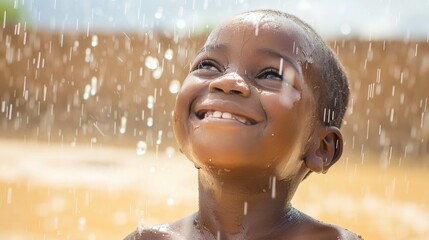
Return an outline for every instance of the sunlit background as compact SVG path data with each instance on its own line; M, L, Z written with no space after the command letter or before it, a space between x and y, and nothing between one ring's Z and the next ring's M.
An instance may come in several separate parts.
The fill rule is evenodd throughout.
M1 0L0 8L0 239L121 239L139 226L170 222L190 214L197 209L196 170L178 151L171 128L171 116L175 97L189 68L189 63L213 27L237 13L250 9L269 8L293 13L309 23L323 36L338 55L350 77L351 99L343 126L345 138L345 152L340 162L327 175L313 175L302 183L292 202L296 207L316 218L345 227L369 239L400 239L429 240L429 116L428 109L429 87L429 0L403 1L398 0L328 1L163 0L159 1L79 0Z

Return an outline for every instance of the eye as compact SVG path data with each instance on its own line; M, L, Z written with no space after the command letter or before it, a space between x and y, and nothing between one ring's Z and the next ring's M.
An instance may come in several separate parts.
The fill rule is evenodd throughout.
M201 70L217 72L222 72L221 67L220 68L219 64L212 60L201 60L196 67L194 67L193 71L197 70Z
M280 74L277 69L271 68L270 68L263 70L257 77L258 79L262 79L273 80L281 81L283 80L283 76L281 75Z

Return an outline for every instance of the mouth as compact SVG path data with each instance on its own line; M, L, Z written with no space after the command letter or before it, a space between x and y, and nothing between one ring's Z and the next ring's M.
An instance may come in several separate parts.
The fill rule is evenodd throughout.
M224 111L206 110L201 110L196 113L196 115L199 120L208 119L217 119L234 120L248 126L253 125L257 123L256 121L250 118L242 116L232 113Z

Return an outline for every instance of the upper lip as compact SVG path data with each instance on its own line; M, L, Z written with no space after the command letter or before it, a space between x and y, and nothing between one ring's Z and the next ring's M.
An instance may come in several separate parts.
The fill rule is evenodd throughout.
M228 112L235 115L246 118L252 125L257 123L261 121L261 117L255 112L244 108L237 103L232 101L218 100L210 100L208 99L203 101L199 104L196 104L193 109L193 113L199 118L209 111L213 111Z

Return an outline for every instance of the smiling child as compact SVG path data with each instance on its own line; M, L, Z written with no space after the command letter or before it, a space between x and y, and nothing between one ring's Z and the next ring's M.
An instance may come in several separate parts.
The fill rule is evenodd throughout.
M349 91L346 75L330 49L313 29L292 15L272 10L258 10L240 14L213 30L202 49L197 55L178 95L175 109L173 125L176 138L182 151L193 163L198 170L199 196L199 210L190 216L171 224L139 229L125 239L289 239L314 240L361 239L357 235L337 226L326 224L314 219L292 207L290 202L300 182L312 172L325 173L341 157L343 145L342 135L339 129L347 106Z

